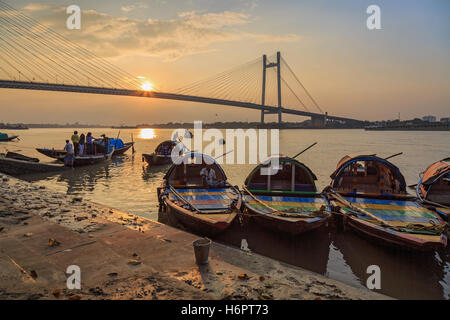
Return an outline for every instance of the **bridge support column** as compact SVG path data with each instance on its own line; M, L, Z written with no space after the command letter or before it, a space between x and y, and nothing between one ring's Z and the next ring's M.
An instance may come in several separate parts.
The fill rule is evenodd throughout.
M278 123L281 124L282 122L282 112L281 108L282 108L281 89L281 73L280 69L281 63L281 56L280 52L277 52L277 61L276 65L277 69L277 75L278 95Z
M263 55L263 67L262 90L262 94L261 105L265 106L265 100L266 78L266 69L268 68L277 67L277 80L278 102L278 112L277 110L278 118L278 123L281 124L282 122L282 109L281 86L281 73L280 69L281 63L281 56L280 52L277 52L277 63L267 63L267 56ZM266 112L263 110L261 110L261 123L264 123L264 116Z
M267 56L265 55L263 55L263 59L262 61L263 65L263 69L262 88L262 94L261 105L265 106L265 98L266 80ZM265 110L261 110L261 123L264 124L264 120Z

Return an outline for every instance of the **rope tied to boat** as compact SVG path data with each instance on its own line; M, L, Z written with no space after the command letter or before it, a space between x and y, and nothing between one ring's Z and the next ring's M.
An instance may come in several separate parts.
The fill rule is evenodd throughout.
M438 224L433 220L429 220L430 225L426 225L414 223L407 224L406 226L398 226L393 228L393 230L402 232L415 233L419 233L423 234L424 233L432 235L440 235L447 231L448 227L448 223L442 224Z

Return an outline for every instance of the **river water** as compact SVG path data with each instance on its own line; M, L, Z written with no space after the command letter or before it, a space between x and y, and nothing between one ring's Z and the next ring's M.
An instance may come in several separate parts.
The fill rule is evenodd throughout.
M317 272L357 287L365 286L368 275L366 271L369 265L379 265L381 272L381 290L376 291L398 298L407 299L450 299L450 248L430 254L415 254L384 247L362 238L350 231L345 231L335 226L302 235L293 239L281 234L275 234L251 225L242 227L237 223L216 240L239 247L244 238L251 250L273 258ZM34 175L25 178L52 189L79 196L154 220L158 220L158 204L156 192L168 167L149 168L141 159L141 153L151 153L160 142L170 138L172 129L126 129L120 131L120 137L127 142L134 138L136 153L129 151L123 156L114 158L110 162L51 175ZM316 175L319 190L330 183L329 175L335 170L338 161L346 154L365 152L375 153L383 157L403 151L403 155L395 157L391 161L398 166L404 175L408 185L417 183L419 173L431 163L449 156L450 142L450 132L382 132L358 130L280 130L280 153L291 156L314 142L319 142L316 146L302 155L299 160L309 166ZM5 131L9 134L18 133L21 141L0 143L0 152L13 151L39 158L43 163L52 161L35 151L36 147L62 148L66 139L70 138L73 129L30 129L21 131ZM222 164L231 184L241 186L255 164ZM111 137L117 137L118 129L80 129L79 133L91 131L96 137L104 133Z

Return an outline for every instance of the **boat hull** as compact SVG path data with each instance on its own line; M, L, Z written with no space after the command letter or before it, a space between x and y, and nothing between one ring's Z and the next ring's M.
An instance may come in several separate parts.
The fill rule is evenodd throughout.
M129 142L124 144L124 147L120 148L114 150L113 156L120 155L122 155L131 148L134 144L134 142Z
M163 165L167 164L172 163L172 161L171 156L158 156L153 153L151 154L142 154L142 158L147 164L152 166L159 165Z
M412 251L431 251L443 248L447 245L447 238L445 233L432 235L422 233L406 232L397 231L374 223L374 219L354 211L338 201L333 201L342 211L333 213L342 217L344 225L364 236L381 244L387 245ZM435 224L444 224L443 220L435 213L419 205L417 202L408 200L407 201L387 199L359 198L346 197L346 200L361 207L370 213L375 215L393 225L397 227L405 227L409 224L422 224L428 226L431 219ZM346 214L351 211L353 214Z
M55 159L60 159L60 158L65 156L66 155L66 151L62 150L50 149L40 148L36 148L37 151L42 154L48 157ZM122 155L131 148L134 144L133 142L129 142L124 144L124 147L117 149L114 150L113 155L114 156L118 155Z
M73 160L73 167L92 165L106 161L111 159L113 152L108 153L110 154L97 155L89 156L75 156ZM57 158L60 162L65 162L65 156Z
M291 236L296 236L319 228L326 225L331 215L330 207L329 207L327 199L321 196L308 198L296 197L297 200L305 199L305 201L314 201L314 203L310 202L308 203L310 204L299 202L299 207L303 204L311 206L312 204L314 207L310 212L320 209L322 205L326 206L326 217L299 218L279 216L271 213L269 209L265 209L262 205L256 207L256 201L252 201L250 196L245 196L244 201L245 208L244 211L246 217L258 224L264 228L276 232L287 234ZM269 206L280 211L280 206L273 205L273 201L265 201ZM280 201L282 197L276 197Z
M187 199L197 206L204 206L201 207L202 213L197 213L183 207L168 190L163 191L159 190L160 195L159 197L165 212L170 220L174 219L189 230L197 234L212 237L221 233L231 226L239 211L240 201L238 201L239 205L234 208L229 204L225 204L224 196L228 191L218 192L212 192L216 190L197 189L202 191L198 192L194 191L195 195L194 196L183 194ZM216 213L212 213L207 207L216 206L224 205L226 210L221 210ZM198 199L202 199L202 197L214 197L212 193L216 193L217 200L212 199L208 200L195 200ZM240 198L240 195L236 195Z
M14 140L15 139L19 137L17 136L12 136L10 137L4 138L0 138L0 142L6 142Z

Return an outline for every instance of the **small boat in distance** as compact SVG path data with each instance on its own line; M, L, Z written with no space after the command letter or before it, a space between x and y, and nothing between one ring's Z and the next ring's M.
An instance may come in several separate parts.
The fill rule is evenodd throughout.
M373 154L364 154L360 155L347 155L340 160L335 171L331 176L330 186L325 189L333 209L333 214L342 218L344 225L365 236L383 243L405 249L421 251L430 251L445 247L447 243L446 230L446 223L434 212L420 205L413 196L408 195L406 191L406 185L404 177L396 166L390 162Z
M416 187L416 193L421 202L426 206L441 215L444 219L449 220L450 210L450 157L431 164L425 171Z
M160 205L160 211L166 214L169 221L173 219L190 230L199 234L209 236L213 236L223 231L228 228L236 217L241 208L241 195L238 189L227 182L227 178L223 170L214 159L206 155L191 152L184 155L184 161L179 164L173 164L164 177L163 187L158 188L158 198ZM214 171L215 177L215 183L209 182L207 183L202 176L203 171L209 171Z
M156 147L154 152L150 154L142 154L142 161L146 161L148 165L161 165L168 164L172 162L171 153L173 149L177 144L177 141L167 140L162 142Z
M17 135L13 136L8 136L8 134L4 133L0 133L0 142L2 142L11 141L18 138L18 136Z
M274 175L263 174L263 170L268 171L274 158L267 160L253 169L246 179L243 189L245 209L243 214L262 226L277 232L284 233L294 236L320 227L326 224L331 214L327 198L318 192L315 184L316 176L307 166L293 158L278 155L277 159L279 164L278 171Z

